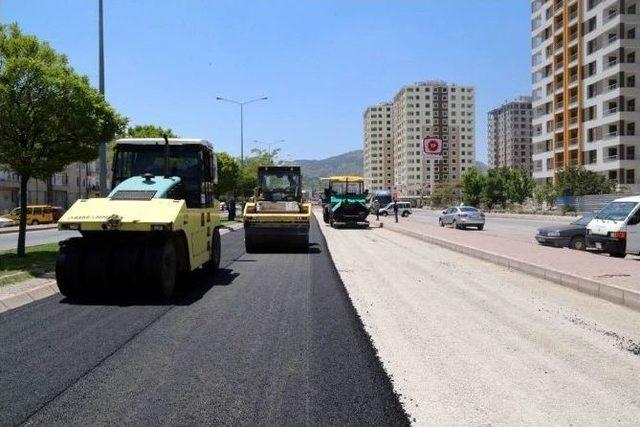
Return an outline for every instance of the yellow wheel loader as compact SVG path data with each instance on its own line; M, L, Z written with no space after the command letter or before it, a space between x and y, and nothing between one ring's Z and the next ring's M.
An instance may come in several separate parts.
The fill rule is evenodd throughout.
M82 236L61 242L56 264L56 277L61 293L68 297L76 297L97 291L110 293L137 290L167 298L173 294L177 274L189 272L202 267L215 271L219 265L221 251L219 205L214 196L214 186L217 181L217 160L211 145L206 140L188 139L165 139L124 139L116 141L111 194L104 198L80 199L59 219L58 226L59 230L78 230Z
M302 179L300 166L263 166L258 168L258 186L253 202L246 203L243 215L243 222L245 233L245 248L248 253L272 249L281 250L291 246L304 251L308 250L311 216L311 204L303 201L301 184Z

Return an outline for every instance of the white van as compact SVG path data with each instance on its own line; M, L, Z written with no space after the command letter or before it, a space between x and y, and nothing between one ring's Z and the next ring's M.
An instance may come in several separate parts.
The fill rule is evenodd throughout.
M640 196L634 196L614 200L608 204L600 211L596 215L589 223L587 227L587 245L607 252L610 256L622 258L627 254L640 254Z

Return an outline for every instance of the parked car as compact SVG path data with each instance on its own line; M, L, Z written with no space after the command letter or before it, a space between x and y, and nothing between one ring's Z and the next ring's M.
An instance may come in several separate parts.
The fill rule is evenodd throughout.
M607 252L610 256L622 258L629 254L640 254L640 196L634 196L614 200L597 213L587 227L587 244L592 245L596 248Z
M439 219L439 224L442 228L446 225L451 225L457 229L464 229L468 227L475 227L479 230L483 230L485 223L485 215L477 208L470 206L460 206L456 207L451 207L443 211Z
M27 219L26 221L28 225L34 225L52 223L56 221L54 214L54 209L52 206L44 205L36 205L32 206L27 206ZM4 217L12 220L18 222L20 218L20 207L14 209L8 214L4 216Z
M398 210L398 215L403 217L407 217L412 214L412 210L410 202L397 202ZM379 214L385 216L394 215L394 203L392 202L383 207L379 209Z
M0 217L0 228L9 227L17 225L17 224L14 220L2 217Z
M535 239L541 244L544 245L559 247L567 247L578 250L585 250L587 246L586 240L587 226L594 217L596 213L589 213L578 218L569 224L562 224L546 226L538 229Z

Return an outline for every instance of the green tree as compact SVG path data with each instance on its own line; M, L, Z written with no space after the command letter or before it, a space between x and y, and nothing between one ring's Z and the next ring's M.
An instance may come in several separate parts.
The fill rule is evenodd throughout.
M504 169L502 172L505 179L505 189L507 198L510 202L520 204L524 203L525 200L532 195L532 192L535 186L534 180L530 178L525 170L521 169Z
M486 183L486 178L483 174L482 175L476 167L472 167L462 176L462 185L464 196L464 202L465 204L477 207L481 202L482 196Z
M456 188L448 184L443 184L437 186L430 199L431 206L436 207L441 207L451 205L456 199Z
M545 203L550 207L554 206L557 196L555 188L551 183L546 183L545 185L536 187L533 191L533 198L535 203L540 207Z
M166 134L168 138L178 138L178 134L175 134L171 128L163 128L159 126L148 124L144 125L138 125L128 128L124 137L133 138L155 138L162 137Z
M244 162L239 179L238 186L238 192L241 196L246 198L252 196L257 185L257 172L259 166L267 166L276 164L276 159L279 153L280 149L268 150L252 149L250 155L244 158Z
M21 212L17 252L20 257L25 255L27 188L30 178L45 179L62 170L70 163L91 161L97 157L100 142L110 140L123 129L126 122L105 100L99 92L91 87L87 77L77 74L68 63L65 56L57 53L47 44L30 35L24 35L16 24L8 26L0 26L0 163L20 176L20 200Z
M482 200L487 206L490 209L499 204L504 208L506 205L507 199L506 180L508 176L508 171L504 168L493 168L488 171L482 196Z
M227 153L225 152L217 152L218 174L218 178L217 193L219 196L228 195L236 192L236 189L238 185L240 176L240 166L237 160Z
M607 178L603 175L578 167L572 166L558 173L556 177L555 187L556 191L559 196L580 196L592 194L603 194L614 193L616 186L616 182Z

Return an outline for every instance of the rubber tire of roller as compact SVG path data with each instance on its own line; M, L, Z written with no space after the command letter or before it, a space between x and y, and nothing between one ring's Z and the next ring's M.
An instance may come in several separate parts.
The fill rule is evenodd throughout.
M143 282L146 288L156 295L164 299L170 299L175 289L177 268L177 254L173 242L168 239L150 239L146 242L143 261Z
M72 238L62 243L59 250L56 260L56 266L55 268L57 284L61 294L66 297L71 298L82 296L83 291L83 283L81 269L83 262L83 253L82 240L79 238Z
M205 263L204 268L210 272L214 272L218 270L220 265L221 251L221 242L219 228L215 228L212 237L211 248L212 250L211 255L211 259Z
M142 252L141 242L137 241L124 242L115 249L113 255L113 275L114 287L119 291L126 291L137 290L141 287L140 256Z
M110 259L112 251L112 246L109 242L101 241L95 242L88 242L88 247L84 257L83 270L83 277L88 291L92 293L94 292L105 293L111 291L112 284L109 275Z

